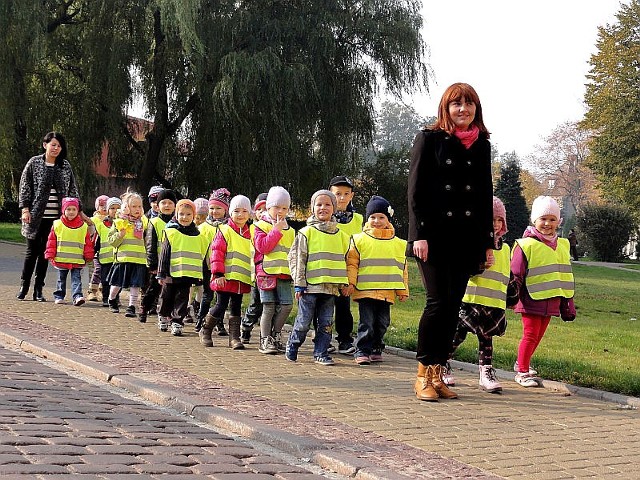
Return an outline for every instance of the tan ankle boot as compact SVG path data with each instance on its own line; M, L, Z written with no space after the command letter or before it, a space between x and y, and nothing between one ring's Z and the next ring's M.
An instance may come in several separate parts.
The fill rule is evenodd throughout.
M229 347L235 350L245 349L240 337L241 316L230 316L228 321L229 329Z
M437 401L438 397L438 393L434 389L429 375L431 374L431 366L427 367L419 362L418 367L417 377L415 382L414 389L417 398L424 401Z
M449 399L453 399L458 398L458 395L450 389L448 387L443 380L444 366L437 364L439 365L431 365L426 368L431 369L431 382L433 387L437 394L440 398Z
M202 327L199 332L199 336L201 344L206 347L213 347L213 341L212 337L213 329L218 320L209 314L207 314L204 320L204 323Z

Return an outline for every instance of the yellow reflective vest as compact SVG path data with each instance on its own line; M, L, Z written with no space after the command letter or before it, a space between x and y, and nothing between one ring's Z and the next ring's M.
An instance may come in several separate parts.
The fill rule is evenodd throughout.
M307 238L308 251L306 273L306 279L308 284L316 285L323 283L346 285L348 281L346 270L346 254L348 250L350 239L348 235L339 229L334 233L330 233L324 232L312 226L305 226L298 232Z
M217 228L205 221L201 224L198 227L201 233L207 241L209 245L212 242L216 232L217 232Z
M175 228L170 228L163 231L171 247L170 266L169 273L171 277L187 277L201 280L203 277L203 271L202 266L208 250L209 245L205 236L201 233L195 236L186 235Z
M227 250L224 263L225 271L224 277L228 280L235 280L251 285L251 240L242 236L227 224L222 224L218 227L224 238L227 245Z
M350 237L355 234L362 232L363 226L363 217L361 214L354 212L352 218L350 222L345 224L339 223L337 225L338 229L344 232Z
M63 263L85 265L84 252L84 247L86 235L89 228L85 222L78 228L68 228L59 218L53 222L53 228L56 235L57 244L56 249L56 254L54 261L58 263Z
M287 256L295 238L295 232L293 228L289 227L281 232L282 236L273 250L263 256L262 265L264 272L270 275L291 275ZM256 223L254 228L258 228L267 234L273 229L273 225L267 221L261 220Z
M406 260L405 256L407 241L394 236L387 239L376 238L363 232L352 236L353 243L360 256L356 289L361 290L378 290L382 289L399 290L405 289L404 274Z
M112 228L117 230L126 229L126 233L122 240L121 244L115 249L115 262L122 263L130 263L146 265L146 250L144 238L136 238L134 234L134 228L132 223L127 220L121 219L116 219ZM146 229L148 220L143 215L143 233Z
M159 257L161 248L162 243L164 239L163 234L167 223L159 215L152 218L148 221L152 224L156 234L157 242L157 253Z
M522 250L527 260L528 268L525 280L526 289L533 300L542 300L557 297L571 298L574 296L575 286L570 260L570 252L568 239L558 238L555 250L535 238L523 238L516 241Z
M113 263L114 259L114 250L112 246L108 242L108 236L110 228L105 226L104 221L96 222L94 221L98 235L100 238L100 249L98 253L98 259L100 264L106 264Z
M506 303L507 289L510 277L510 247L504 242L500 250L494 250L495 263L489 268L485 270L480 274L472 276L469 281L462 301L466 303L481 305L506 310Z

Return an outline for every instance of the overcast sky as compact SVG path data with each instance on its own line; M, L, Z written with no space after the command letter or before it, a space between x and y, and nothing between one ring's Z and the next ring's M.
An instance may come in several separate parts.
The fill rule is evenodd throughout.
M425 116L436 116L439 99L448 85L459 81L471 84L477 91L482 102L485 124L492 133L491 139L501 154L514 151L523 159L555 128L566 121L580 120L584 114L583 98L590 56L596 52L598 26L614 23L621 4L620 0L540 0L529 2L514 0L455 0L423 0L424 38L430 49L430 63L434 71L436 83L430 83L430 96L414 97L413 104L418 112Z

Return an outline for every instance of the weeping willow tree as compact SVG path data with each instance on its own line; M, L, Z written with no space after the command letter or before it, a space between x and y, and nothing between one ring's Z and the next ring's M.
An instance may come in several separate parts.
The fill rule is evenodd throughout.
M69 140L71 157L85 195L94 194L93 164L104 144L108 143L111 172L129 178L142 193L157 182L177 187L191 197L221 186L252 196L276 183L289 187L294 195L306 198L329 178L350 168L359 147L370 142L373 128L373 99L383 88L398 95L407 90L427 87L419 1L409 0L332 1L128 0L7 0L1 4L10 15L0 21L23 32L23 45L34 46L16 62L25 78L23 109L15 108L0 112L0 122L14 126L22 114L28 130L14 170L18 172L36 149L43 133L55 127L63 131ZM136 99L142 99L152 124L143 143L133 137L124 112ZM19 144L10 134L0 142L2 158L11 158L4 145ZM2 102L14 95L3 81ZM0 44L2 58L11 53L9 46ZM3 39L10 37L3 28Z

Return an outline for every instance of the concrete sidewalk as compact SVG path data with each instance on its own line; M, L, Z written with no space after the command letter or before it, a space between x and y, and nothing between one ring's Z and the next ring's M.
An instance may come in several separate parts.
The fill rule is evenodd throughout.
M545 389L524 389L511 381L505 382L503 395L490 395L478 389L477 374L461 370L457 374L459 401L417 402L412 390L416 361L399 355L387 355L384 363L360 368L347 357L337 355L335 368L313 365L309 347L302 348L299 362L292 364L280 356L260 355L254 342L246 351L230 351L224 338L217 339L215 348L203 349L189 325L183 338L160 332L153 322L145 324L111 313L94 303L76 307L14 300L24 247L1 244L0 303L1 342L53 359L162 404L178 405L200 419L261 440L306 458L341 474L369 478L494 478L498 476L515 479L592 478L636 478L640 463L640 414L631 406ZM45 294L50 295L55 273L49 272Z

